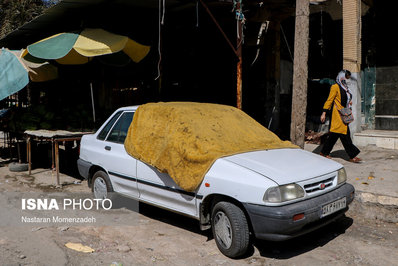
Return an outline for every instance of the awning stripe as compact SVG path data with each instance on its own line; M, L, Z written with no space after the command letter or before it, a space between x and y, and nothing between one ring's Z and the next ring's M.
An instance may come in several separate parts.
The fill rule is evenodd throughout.
M6 49L2 49L0 55L0 101L7 97L17 92L25 87L29 83L28 73L24 66L14 54L10 52Z
M62 58L68 54L74 46L79 35L75 33L60 33L47 38L28 46L27 49L30 55L35 57L49 60Z

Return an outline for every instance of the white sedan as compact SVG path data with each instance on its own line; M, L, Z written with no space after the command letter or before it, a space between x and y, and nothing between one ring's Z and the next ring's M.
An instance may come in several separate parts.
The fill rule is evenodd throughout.
M166 173L161 173L155 168L129 155L125 150L124 141L136 110L137 106L117 109L95 134L86 135L82 138L78 166L81 176L87 179L95 198L107 198L112 191L131 198L197 219L202 230L211 228L219 250L228 257L235 258L245 254L250 246L251 236L272 241L283 241L307 233L338 219L348 210L348 205L354 200L354 187L346 182L346 173L342 165L334 161L300 149L278 149L247 152L217 159L206 174L198 188L191 193L181 189Z

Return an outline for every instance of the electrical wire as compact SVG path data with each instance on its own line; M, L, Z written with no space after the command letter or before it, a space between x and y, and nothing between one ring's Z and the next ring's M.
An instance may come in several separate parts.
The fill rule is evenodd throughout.
M165 0L159 0L159 20L158 39L158 50L159 58L157 67L158 73L157 77L154 79L157 80L161 75L161 63L162 59L161 48L161 40L162 26L164 25L165 9Z

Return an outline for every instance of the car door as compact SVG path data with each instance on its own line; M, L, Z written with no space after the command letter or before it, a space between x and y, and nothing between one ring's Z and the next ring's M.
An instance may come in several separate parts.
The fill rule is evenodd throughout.
M98 157L99 163L103 168L107 170L110 180L111 180L114 191L134 198L138 198L138 192L136 174L136 159L129 155L124 148L124 141L127 135L128 129L132 121L134 113L133 111L122 111L119 113L115 114L108 124L101 130L97 137L100 146L98 150L100 153Z
M178 186L168 174L161 173L155 168L145 163L138 160L137 163L137 177L138 187L140 194L140 200L185 214L193 217L197 217L196 202L196 192L189 192L185 191Z

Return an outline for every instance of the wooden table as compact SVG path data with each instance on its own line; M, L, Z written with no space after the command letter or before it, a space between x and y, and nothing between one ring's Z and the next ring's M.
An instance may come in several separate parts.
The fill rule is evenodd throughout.
M56 182L57 186L60 186L59 169L59 143L62 143L70 141L79 141L83 135L93 133L91 132L73 132L62 130L28 130L24 132L26 136L27 146L28 167L29 175L31 174L31 143L34 139L34 141L47 141L52 143L52 171L56 170Z

